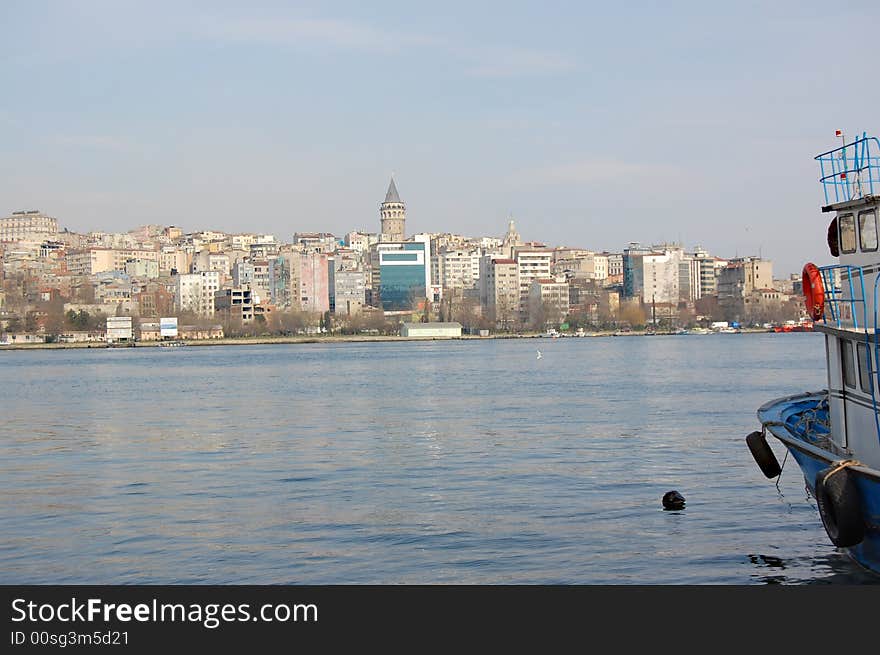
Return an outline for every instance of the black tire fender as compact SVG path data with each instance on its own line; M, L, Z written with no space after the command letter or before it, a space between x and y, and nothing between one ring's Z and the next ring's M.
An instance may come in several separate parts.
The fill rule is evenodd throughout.
M815 481L816 498L820 516L829 538L834 545L840 547L849 547L859 544L865 537L865 526L862 518L860 496L852 473L842 466L836 464L818 472Z
M751 453L762 473L768 478L773 478L781 475L781 468L775 455L768 444L762 431L755 431L746 436L746 442Z

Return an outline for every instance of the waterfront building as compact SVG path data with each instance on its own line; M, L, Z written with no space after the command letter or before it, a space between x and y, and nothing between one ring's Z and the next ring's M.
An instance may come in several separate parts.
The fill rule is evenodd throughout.
M496 325L502 329L508 329L514 325L519 314L520 294L518 270L516 261L512 259L490 256L484 256L481 261L481 275L480 294L481 308L485 315L495 321Z
M329 291L328 253L314 251L304 252L297 250L285 250L266 261L266 270L265 281L260 273L261 262L254 263L254 273L253 284L268 291L262 296L276 306L285 308L291 307L298 310L323 313L330 310Z
M329 303L330 312L341 315L354 315L360 313L366 301L366 274L360 267L360 260L354 251L339 249L335 255L329 258L328 271Z
M464 295L477 295L479 288L481 254L479 250L443 250L436 256L437 266L437 277L432 276L432 280L437 281L442 288L456 291Z
M99 330L69 330L60 335L59 333L57 340L60 343L98 343L106 341L106 332ZM146 340L141 337L140 340Z
M38 210L13 211L10 216L0 219L0 242L31 241L41 241L56 238L58 231L58 224L57 219L46 215Z
M699 246L694 249L693 258L698 262L699 270L700 297L716 296L718 292L717 284L720 271L727 266L727 260L721 259L710 255L709 252Z
M222 325L213 325L209 327L204 327L189 325L181 325L178 330L180 339L185 340L196 340L221 339L225 336Z
M270 297L269 288L270 290L269 259L262 258L260 259L253 259L250 261L252 268L252 277L250 287L254 295L254 303L258 304L266 300Z
M536 279L546 279L551 277L551 271L552 251L527 245L513 247L514 257L517 267L520 294L519 301L519 311L523 319L528 318L528 306L530 290L532 281Z
M641 298L644 287L644 271L642 261L643 256L651 254L654 250L645 247L638 243L632 242L624 251L622 257L623 271L623 293L625 298Z
M554 250L554 261L550 271L554 275L566 275L571 277L602 281L606 280L608 276L608 259L605 255L582 249L558 248Z
M299 253L299 295L295 298L299 299L299 306L302 311L322 313L329 311L328 255L324 252Z
M151 319L146 321L141 321L138 326L137 333L137 339L140 341L159 341L161 338L161 326L160 322Z
M661 303L675 306L679 302L681 294L681 271L680 267L683 251L680 247L662 245L653 247L653 253L642 256L643 274L643 281L642 302L646 304Z
M562 276L555 278L537 278L530 282L528 301L529 322L534 328L555 327L562 322L569 312L569 285Z
M424 303L431 285L427 243L421 241L413 242L384 242L377 244L374 248L376 267L378 271L378 294L382 309L387 312L419 309Z
M214 297L215 314L227 321L232 320L237 320L244 324L251 323L254 319L254 306L252 292L249 288L229 288L216 291Z
M401 324L400 335L404 337L443 338L458 338L462 336L462 325L457 322L404 322Z
M292 276L294 271L298 271L298 258L291 251L285 251L274 257L268 259L268 279L269 283L268 294L270 302L278 307L287 308L291 306L293 298L296 294L297 284ZM237 285L235 272L237 271L241 286L250 285L253 279L252 273L253 267L249 262L242 262L238 268L233 267L233 281ZM295 258L295 264L290 261Z
M623 253L613 253L603 252L602 255L607 258L607 281L619 284L623 282L623 271L624 267L623 262Z
M756 290L772 288L773 281L772 272L772 261L757 257L741 257L730 260L726 266L722 269L718 278L718 303L728 320L741 320L748 314L750 309L749 305Z
M169 314L172 311L174 303L174 295L166 289L164 284L153 282L148 282L143 288L138 291L132 293L132 301L136 306L138 314L143 317L157 317Z
M623 255L624 273L623 288L625 298L639 298L644 304L660 303L677 305L681 296L682 270L681 265L684 253L680 246L664 244L652 246L648 248L632 242L629 248L625 249ZM688 287L692 286L690 268L684 269L685 281Z
M175 304L180 311L191 311L201 316L213 316L215 312L214 302L215 294L220 289L220 280L218 271L201 271L203 272L175 276L176 285L175 292Z
M381 226L379 242L402 242L405 238L405 205L399 196L393 177L392 177L384 201L380 206Z
M127 342L133 339L132 316L111 316L106 318L106 339L108 343Z
M693 254L683 253L679 263L679 297L681 301L692 303L702 297L701 276L701 265L700 260L696 259Z

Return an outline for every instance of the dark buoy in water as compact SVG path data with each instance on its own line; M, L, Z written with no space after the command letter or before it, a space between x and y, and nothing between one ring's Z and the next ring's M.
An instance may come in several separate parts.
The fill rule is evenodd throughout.
M675 489L664 494L662 498L662 502L664 510L680 510L684 508L685 504L685 498Z

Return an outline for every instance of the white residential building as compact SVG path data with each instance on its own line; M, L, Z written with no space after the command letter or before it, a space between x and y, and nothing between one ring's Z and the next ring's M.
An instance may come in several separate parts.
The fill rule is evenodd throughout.
M538 249L514 247L514 259L517 265L520 295L520 311L524 316L528 311L528 300L532 281L536 279L545 279L551 277L551 263L553 255L552 251L545 249Z
M220 288L220 273L216 271L204 271L196 273L176 276L175 299L175 304L180 311L192 311L202 316L213 316L215 312L214 300L215 294Z
M473 291L479 288L480 272L480 261L481 255L479 250L451 250L442 252L437 256L439 272L439 283L444 289L469 290Z

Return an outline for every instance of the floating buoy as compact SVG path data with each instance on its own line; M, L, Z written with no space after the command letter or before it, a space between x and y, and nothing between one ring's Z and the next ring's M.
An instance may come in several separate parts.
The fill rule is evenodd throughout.
M679 510L684 508L685 504L685 499L677 490L671 490L664 494L662 498L662 502L664 510Z
M773 478L781 475L781 468L773 452L769 446L762 431L755 431L746 436L746 442L751 453L763 474L768 478Z
M820 516L829 538L836 547L849 547L861 543L865 535L865 528L861 513L860 497L852 474L846 469L845 465L836 464L818 472L815 480L816 498Z

